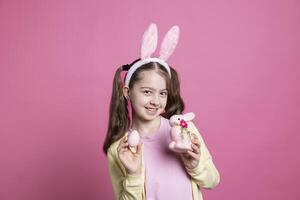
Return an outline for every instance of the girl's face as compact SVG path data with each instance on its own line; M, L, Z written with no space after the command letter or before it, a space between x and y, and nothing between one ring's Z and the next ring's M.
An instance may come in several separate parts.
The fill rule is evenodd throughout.
M141 120L145 121L149 121L154 119L164 112L165 107L167 103L167 99L168 93L167 88L166 81L162 75L153 70L148 71L142 71L139 75L141 79L133 85L129 92L129 96L131 103L134 115Z

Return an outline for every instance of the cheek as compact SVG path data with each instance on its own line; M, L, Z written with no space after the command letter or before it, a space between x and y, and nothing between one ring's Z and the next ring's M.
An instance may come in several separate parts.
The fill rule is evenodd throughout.
M138 98L134 98L132 102L136 104L137 105L142 105L146 104L149 100L150 99L145 96L139 96Z
M166 98L161 101L162 103L161 104L163 108L165 108L167 103L167 98Z

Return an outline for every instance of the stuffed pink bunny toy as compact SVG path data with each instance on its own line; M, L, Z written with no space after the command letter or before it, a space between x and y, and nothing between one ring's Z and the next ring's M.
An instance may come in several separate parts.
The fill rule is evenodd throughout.
M170 118L169 122L171 126L171 131L170 133L172 142L169 144L169 148L173 151L178 152L185 152L189 150L192 150L191 145L190 133L188 129L188 124L187 122L192 120L195 118L195 114L191 112L183 115L174 115Z

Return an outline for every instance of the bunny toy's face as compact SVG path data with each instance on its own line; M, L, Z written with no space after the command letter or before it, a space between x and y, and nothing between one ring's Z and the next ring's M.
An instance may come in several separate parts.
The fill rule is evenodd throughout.
M172 126L175 125L180 125L181 120L183 120L183 116L181 115L173 115L170 119L170 123Z

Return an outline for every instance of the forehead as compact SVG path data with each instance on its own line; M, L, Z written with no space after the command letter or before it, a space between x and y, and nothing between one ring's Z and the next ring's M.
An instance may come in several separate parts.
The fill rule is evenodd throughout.
M140 72L139 76L140 80L134 84L134 87L138 88L143 87L150 87L157 90L161 90L166 89L166 81L164 77L156 71L153 70L147 71L148 70Z

